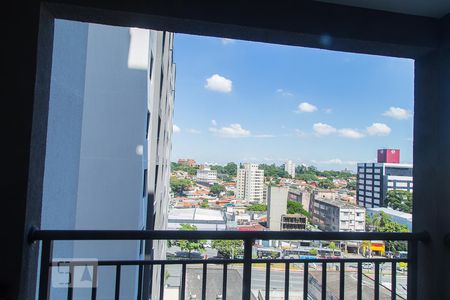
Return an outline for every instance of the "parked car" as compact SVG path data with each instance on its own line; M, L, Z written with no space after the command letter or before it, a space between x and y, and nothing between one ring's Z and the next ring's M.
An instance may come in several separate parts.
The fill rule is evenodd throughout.
M189 256L189 252L185 251L177 251L175 254L177 258L189 258L190 256L190 259L203 259L203 257L200 253L196 252L191 252Z

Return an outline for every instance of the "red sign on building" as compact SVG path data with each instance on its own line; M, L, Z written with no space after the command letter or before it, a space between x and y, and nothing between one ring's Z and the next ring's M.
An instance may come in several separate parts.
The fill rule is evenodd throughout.
M380 163L400 163L400 150L398 149L379 149L377 152L377 162Z

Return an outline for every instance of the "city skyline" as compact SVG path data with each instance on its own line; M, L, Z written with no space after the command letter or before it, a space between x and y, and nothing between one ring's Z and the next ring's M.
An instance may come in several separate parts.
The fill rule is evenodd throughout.
M363 161L371 162L376 160L376 148L399 148L402 152L402 163L412 163L413 60L411 60L260 43L180 34L176 34L174 60L177 65L177 92L175 104L172 160L189 157L201 163L224 164L231 161L235 162L274 163L279 165L290 159L297 164L315 165L320 169L356 169L356 163Z

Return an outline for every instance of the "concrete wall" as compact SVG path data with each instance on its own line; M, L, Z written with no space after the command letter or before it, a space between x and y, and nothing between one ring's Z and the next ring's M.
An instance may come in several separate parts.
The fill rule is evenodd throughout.
M281 231L281 216L286 214L287 208L288 187L278 187L270 186L268 192L268 210L267 223L269 230L274 231Z
M143 189L144 183L144 153L136 150L145 144L147 118L147 70L130 69L127 64L130 44L129 29L117 27L68 21L56 20L55 31L48 127L47 149L45 166L42 223L43 229L120 229L141 230L145 224L144 201L147 196ZM102 259L137 259L139 255L139 241L121 242L55 242L54 257L72 257ZM125 268L123 272L121 299L130 299L136 296L136 268ZM99 274L99 297L113 298L113 270L100 269ZM60 290L53 290L55 298L63 297ZM83 293L77 292L74 296L81 297Z

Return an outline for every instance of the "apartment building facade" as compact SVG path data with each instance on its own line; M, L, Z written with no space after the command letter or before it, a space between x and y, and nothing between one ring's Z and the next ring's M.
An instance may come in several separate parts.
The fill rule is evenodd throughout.
M164 32L93 24L62 20L57 20L55 24L48 132L47 138L42 216L42 229L76 229L125 230L165 229L167 222L167 205L169 201L169 180L175 70L172 61L173 34ZM76 257L100 259L114 259L165 258L165 243L146 244L142 241L85 243L76 241L55 248L54 255L58 257ZM137 281L142 280L134 270L123 270L123 296L133 298L137 295ZM105 271L105 288L99 287L99 297L112 298L109 279L113 280L114 272ZM60 298L59 291L54 289L55 297Z
M259 169L258 164L244 163L243 166L238 168L237 173L237 198L246 201L250 203L254 202L255 203L264 201L264 171Z
M305 216L301 214L286 214L281 216L281 226L280 230L283 231L304 231L306 230L307 220L306 216Z
M403 164L399 163L399 149L380 149L378 152L378 159L377 163L357 163L357 202L359 206L370 208L384 206L384 202L388 191L393 190L402 190L412 192L413 190L413 175L412 177L413 167L411 164ZM393 154L387 155L386 152L390 153L393 151L397 151ZM393 162L386 162L388 161L395 161Z
M150 31L149 58L148 78L149 78L148 114L147 149L148 147L147 162L148 169L147 184L148 206L145 214L147 220L145 230L163 230L167 228L168 220L168 210L170 199L170 168L171 162L170 157L172 150L173 118L174 108L176 67L173 60L174 34L166 31ZM165 259L167 243L163 241L145 241L145 259ZM161 291L157 288L160 281L160 271L157 267L152 273L150 267L144 273L143 283L146 284L149 274L153 274L153 278L149 282L148 287L153 286L151 299L157 299ZM148 295L148 290L144 290L144 298Z
M284 169L292 178L295 178L295 163L292 162L292 160L288 160L285 162Z
M321 230L326 231L360 232L365 231L365 208L363 208L337 200L332 200L324 198L314 198L311 207L312 220L313 224L317 225Z

